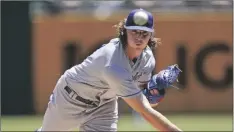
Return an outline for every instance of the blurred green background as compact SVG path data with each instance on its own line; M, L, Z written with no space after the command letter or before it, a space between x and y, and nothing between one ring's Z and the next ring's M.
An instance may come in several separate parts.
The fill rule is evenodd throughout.
M187 131L232 131L232 123L233 125L232 119L233 117L231 113L229 114L219 114L221 113L215 114L177 114L173 113L175 114L166 114L166 118L167 117L174 123L179 126L182 130ZM43 116L39 115L37 116L2 116L1 121L1 127L2 131L32 131L40 127L41 125ZM154 129L147 123L141 118L137 120L132 117L134 116L128 115L121 115L120 118L118 125L118 130L121 131L153 131ZM78 130L79 129L74 129L74 131Z

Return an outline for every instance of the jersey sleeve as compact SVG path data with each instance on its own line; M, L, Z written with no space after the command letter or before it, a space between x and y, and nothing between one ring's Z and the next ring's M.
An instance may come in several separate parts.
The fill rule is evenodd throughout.
M133 80L130 72L125 69L118 66L107 66L106 68L105 66L104 77L105 79L112 90L115 91L116 95L120 97L130 97L138 94L142 91L141 90Z
M149 73L143 73L143 75L138 79L138 83L146 83L150 81L152 75L151 72Z
M145 86L145 84L146 84L151 80L152 74L151 72L145 72L147 73L143 73L143 74L137 81L137 85L141 87L142 88L146 88L141 86Z

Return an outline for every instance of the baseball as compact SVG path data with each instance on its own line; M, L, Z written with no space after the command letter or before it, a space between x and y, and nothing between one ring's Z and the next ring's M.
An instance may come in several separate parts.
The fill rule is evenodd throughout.
M143 11L138 11L140 12L136 12L134 15L134 19L133 19L135 24L139 25L143 25L147 23L148 19L148 15Z

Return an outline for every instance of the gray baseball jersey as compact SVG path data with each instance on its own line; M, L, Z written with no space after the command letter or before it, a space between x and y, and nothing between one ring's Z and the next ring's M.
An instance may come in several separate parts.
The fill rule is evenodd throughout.
M78 83L83 83L91 86L85 89L80 88L76 90L78 92L84 97L94 100L96 96L102 94L103 98L106 99L115 98L116 96L123 97L127 97L135 94L141 91L138 86L140 83L144 83L150 80L152 71L155 65L155 60L151 50L148 46L144 51L138 58L135 64L128 59L118 38L112 39L109 43L103 46L97 50L80 64L73 67L65 72L66 77L68 78L69 82ZM104 94L104 93L108 92L108 94Z
M76 125L80 130L89 131L116 131L117 129L118 110L117 99L119 97L125 97L123 98L131 97L142 91L138 86L140 83L144 83L150 80L152 71L155 66L155 59L151 50L148 46L134 63L126 56L123 47L118 38L115 38L97 50L89 56L80 64L74 66L63 74L56 85L47 108L44 118L41 130L43 131L56 130L68 130ZM67 86L76 92L76 94L88 100L91 100L96 103L95 107L83 103L74 99L74 94L70 95L63 89Z

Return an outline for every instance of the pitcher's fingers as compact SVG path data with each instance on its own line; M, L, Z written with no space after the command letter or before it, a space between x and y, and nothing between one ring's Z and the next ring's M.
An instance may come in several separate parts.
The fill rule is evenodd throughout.
M150 90L150 93L153 95L158 95L159 94L158 90L154 89Z
M153 90L155 95L158 95L159 94L158 90L154 89Z
M150 94L153 95L154 95L154 91L152 90L150 90Z

